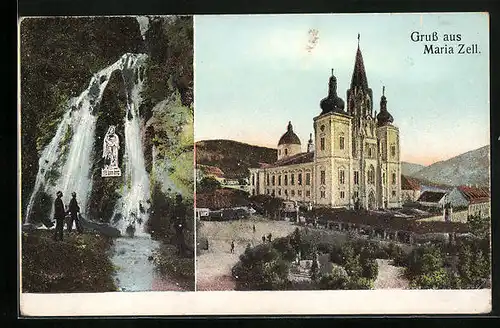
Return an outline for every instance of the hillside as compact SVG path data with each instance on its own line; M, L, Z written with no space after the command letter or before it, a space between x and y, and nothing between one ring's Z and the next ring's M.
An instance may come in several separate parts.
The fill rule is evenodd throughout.
M425 167L424 165L413 163L406 162L402 161L401 164L401 170L402 170L401 174L409 176L411 176L419 171Z
M274 163L277 158L277 150L269 148L251 145L230 140L205 140L196 142L196 163L199 164L215 166L220 168L225 174L226 178L248 177L248 167L258 167L260 162L269 163Z
M489 187L490 180L489 176L490 166L490 150L489 146L485 146L478 149L470 151L447 160L443 161L437 162L424 168L412 175L415 178L434 182L434 183L450 185L461 185L468 184Z

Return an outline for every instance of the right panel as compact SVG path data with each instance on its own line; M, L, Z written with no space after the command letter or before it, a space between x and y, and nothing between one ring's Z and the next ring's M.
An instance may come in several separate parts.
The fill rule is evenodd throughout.
M217 16L197 16L195 22L195 56L197 271L197 291L236 290L240 291L279 290L491 289L490 248L489 48L488 15L484 13L454 14L392 14Z

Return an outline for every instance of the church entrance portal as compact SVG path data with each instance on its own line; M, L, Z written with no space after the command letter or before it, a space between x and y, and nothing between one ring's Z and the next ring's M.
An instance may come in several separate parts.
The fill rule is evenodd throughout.
M375 201L375 196L373 191L374 190L370 191L368 199L368 209L372 210L375 209L376 206Z

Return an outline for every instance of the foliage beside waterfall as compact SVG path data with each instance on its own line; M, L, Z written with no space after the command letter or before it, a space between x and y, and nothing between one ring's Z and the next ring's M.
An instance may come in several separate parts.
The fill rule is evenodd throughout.
M150 17L148 30L145 34L148 54L146 73L146 83L142 93L143 101L141 108L141 115L147 122L147 129L145 133L146 157L146 165L152 174L152 186L155 180L161 183L163 191L169 193L180 193L186 198L193 198L193 164L194 156L193 147L194 143L193 114L193 17L180 17Z
M193 183L194 179L193 166L194 155L193 138L193 116L190 108L183 105L180 100L180 93L174 92L169 99L161 102L154 107L152 117L147 123L153 127L154 135L151 142L154 148L153 153L152 179L161 182L163 187L163 191L167 192L170 188L171 192L180 193L186 198L193 199Z

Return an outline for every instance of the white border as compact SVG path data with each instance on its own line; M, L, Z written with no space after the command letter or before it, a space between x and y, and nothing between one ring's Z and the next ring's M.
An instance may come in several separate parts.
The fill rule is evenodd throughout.
M395 314L399 315L410 314L485 314L491 311L491 289L481 290L382 290L350 291L283 291L241 292L237 291L219 292L144 292L85 294L21 294L21 315L26 316L106 316L207 315L364 315Z

